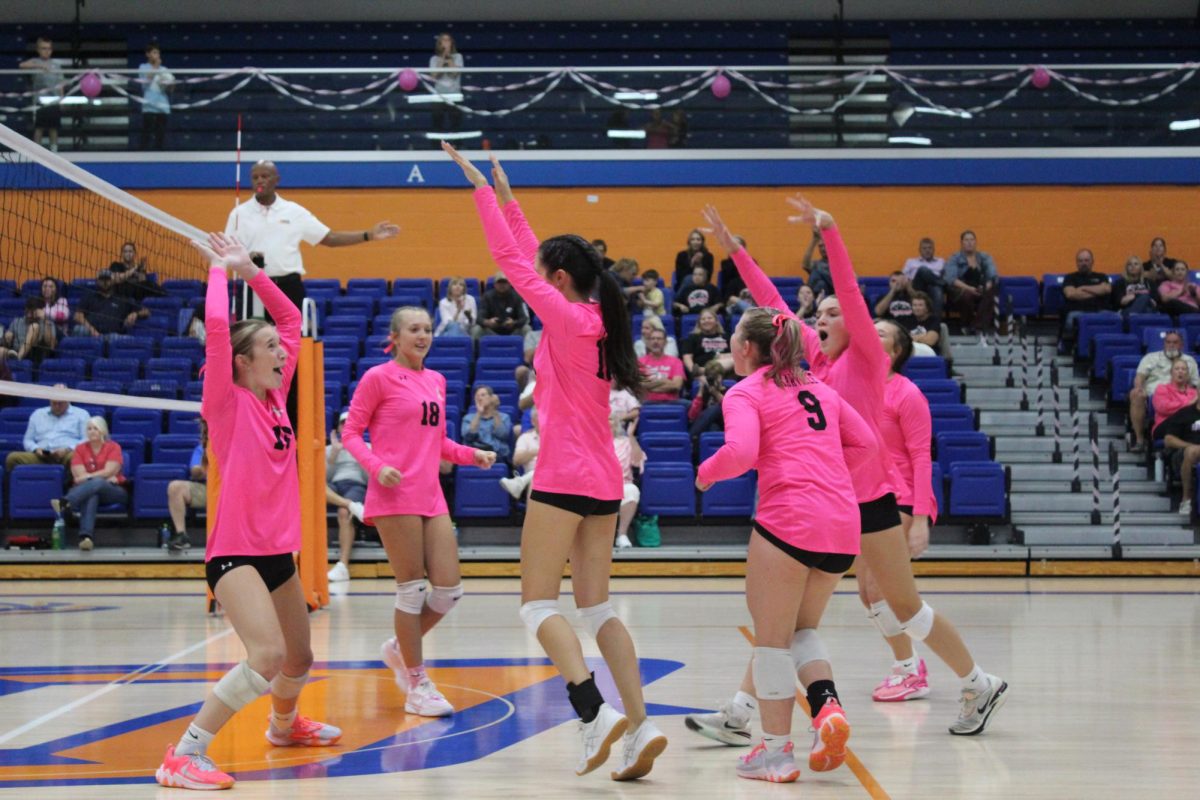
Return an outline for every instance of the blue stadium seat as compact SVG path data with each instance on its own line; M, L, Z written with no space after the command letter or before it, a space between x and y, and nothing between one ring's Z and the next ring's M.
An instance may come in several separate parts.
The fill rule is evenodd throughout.
M956 405L962 403L964 391L962 386L955 380L948 378L926 378L913 381L922 392L931 408L935 405Z
M120 336L114 336L107 340L106 347L107 356L111 359L133 359L142 364L153 356L156 344L155 339L124 335Z
M327 336L322 339L324 358L344 358L352 363L356 362L361 354L362 348L361 338L347 336Z
M420 297L424 306L432 311L436 304L434 297L433 280L422 278L397 278L392 280L391 295L407 295L414 294ZM444 286L438 297L444 296Z
M470 381L470 363L465 357L435 356L430 355L425 359L424 366L429 369L436 371L443 375L448 381L455 380L465 384ZM512 370L510 369L508 377L512 378Z
M17 382L29 383L33 383L33 366L32 361L13 359L8 361L9 368L13 375L13 380Z
M374 296L368 294L348 295L339 297L334 297L330 300L329 307L331 316L351 316L369 318L375 315L376 302Z
M641 432L637 438L649 462L684 462L690 464L692 460L692 448L690 436L685 432L653 432Z
M1098 312L1080 315L1077 319L1077 332L1076 355L1086 360L1092 360L1092 343L1096 336L1102 333L1122 333L1124 324L1122 318L1115 312Z
M944 479L940 464L934 461L931 465L931 480L938 510L939 516L945 514L944 487Z
M0 436L9 436L23 438L28 426L28 420L35 408L31 407L16 406L0 409Z
M950 485L949 514L956 517L982 517L1003 519L1007 517L1006 487L1006 476L1004 468L998 463L986 461L973 463L955 463L950 469Z
M176 318L181 309L184 307L184 300L179 297L169 295L165 296L147 296L143 302L144 307L151 310L152 312L164 314L172 318Z
M332 356L326 353L323 360L325 380L327 381L334 380L344 385L350 382L352 374L352 366L349 359Z
M964 404L940 404L930 406L932 431L935 437L938 433L952 431L977 431L975 410Z
M152 397L163 399L179 399L181 382L175 380L161 379L143 379L134 381L128 386L128 393L133 396Z
M1114 403L1123 403L1128 401L1130 389L1132 388L1138 365L1141 360L1141 355L1114 355L1109 367L1110 385L1109 397Z
M190 462L193 451L199 443L199 437L195 435L166 433L160 434L153 439L151 446L151 463L178 463L186 465Z
M461 410L464 406L466 402L466 382L448 379L446 385L448 413L450 408Z
M305 290L306 296L314 298L330 298L340 296L341 292L341 287L340 282L336 279L305 279L303 282Z
M378 278L352 278L347 281L346 288L346 296L366 295L376 299L380 298L388 294L388 287L386 279Z
M514 379L515 364L508 358L504 357L485 356L482 352L479 358L475 363L475 379L477 383L508 382Z
M0 434L0 465L3 465L9 454L13 452L24 452L23 435Z
M689 336L698 323L699 314L693 314L689 313L676 317L678 325L676 329L672 331L670 317L664 318L663 321L667 328L668 335L674 334L680 343Z
M92 365L92 379L98 381L114 382L125 386L138 379L141 366L141 362L133 358L109 358L96 360Z
M869 309L874 308L875 304L888 292L890 277L884 276L869 276L860 278L859 283L866 300Z
M153 381L174 381L180 385L185 384L193 378L194 363L188 358L161 357L148 359L145 366L145 379Z
M1116 333L1102 333L1095 336L1092 343L1092 375L1102 381L1107 381L1109 373L1109 365L1113 357L1120 354L1131 355L1139 355L1143 352L1140 340L1132 334Z
M75 358L82 359L88 362L93 362L103 356L103 342L100 338L86 337L66 337L59 341L56 353L59 358Z
M148 409L119 407L113 410L111 429L114 435L119 434L136 433L145 436L147 441L151 441L163 431L162 411L155 409Z
M699 443L699 458L701 463L715 454L724 443L725 439L723 431L707 431L700 434Z
M668 402L666 403L646 403L641 408L639 416L638 429L639 433L645 433L661 431L688 431L687 408L683 403Z
M184 435L199 437L200 433L200 416L198 412L173 410L167 412L167 432L171 434Z
M515 408L518 404L519 393L516 382L512 380L506 381L500 381L482 382L477 378L471 390L471 398L473 398L476 390L482 385L487 385L500 399L501 405Z
M348 336L360 339L366 339L369 316L331 316L324 320L321 332L325 335Z
M45 360L39 365L38 374L39 383L55 384L60 383L72 388L85 378L85 360L77 358L54 358Z
M1057 316L1061 314L1064 301L1062 286L1065 275L1054 273L1047 273L1042 276L1042 316Z
M1010 311L1009 298L1011 298L1011 310L1014 315L1020 317L1035 317L1039 315L1040 309L1040 291L1037 279L1029 276L1016 276L1014 277L1000 277L999 282L999 293L1001 301L1001 313L1006 316Z
M1190 352L1189 343L1190 339L1188 329L1177 330L1169 325L1159 327L1155 326L1143 328L1140 332L1134 332L1131 328L1131 335L1138 335L1144 352L1152 352L1164 350L1164 341L1167 334L1171 332L1177 332L1183 339L1183 352Z
M367 370L379 365L384 364L391 360L390 357L382 356L361 357L356 364L356 372L355 377L361 379Z
M381 313L375 315L372 319L370 327L372 337L386 338L390 331L391 313Z
M990 461L992 457L989 437L981 432L951 432L938 433L935 437L937 448L937 461L940 465L944 474L950 474L951 465L960 462L969 462Z
M473 340L469 337L440 336L435 337L430 350L429 357L436 357L457 356L470 362L474 357Z
M13 519L49 520L55 517L49 501L62 497L64 493L64 482L68 473L63 465L40 465L23 465L15 467L9 476L9 490L8 494L10 501L9 516Z
M909 359L901 373L914 382L930 379L943 379L948 378L948 367L945 359L939 356L920 356Z
M202 400L203 392L203 380L194 380L187 383L184 388L183 393L183 399L188 401L199 402Z
M204 294L205 290L204 284L200 280L184 279L170 279L163 282L161 287L168 295L178 297L187 300Z
M732 517L747 518L753 515L755 509L756 471L752 471L732 479L718 482L701 494L701 516L706 517Z
M640 510L642 514L670 517L694 517L696 512L695 483L694 469L690 463L658 463L648 462L643 472Z
M117 382L91 380L89 381L81 381L76 388L83 391L119 394L123 391L122 385Z
M123 458L123 474L129 477L134 476L141 465L145 460L147 438L141 434L114 434L110 438L121 447Z
M174 480L187 479L187 466L180 464L143 464L138 468L134 482L132 514L138 520L160 520L168 516L167 485Z
M492 335L481 337L478 342L479 358L506 359L514 366L523 362L523 337L519 335Z
M206 359L204 347L197 339L186 337L170 337L162 341L160 348L160 353L163 358L187 359L191 364L194 371Z
M455 518L506 517L510 514L510 497L499 483L499 479L507 476L508 468L502 464L497 464L487 470L482 470L472 467L457 467L455 478Z
M1148 328L1172 328L1172 321L1169 315L1157 313L1140 313L1126 315L1127 331L1141 338L1144 330Z

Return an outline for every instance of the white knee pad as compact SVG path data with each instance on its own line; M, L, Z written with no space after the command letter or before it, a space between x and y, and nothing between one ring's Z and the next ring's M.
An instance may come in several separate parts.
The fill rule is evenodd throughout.
M796 682L795 669L791 653L787 649L779 648L755 647L753 651L752 673L757 697L761 700L791 700L795 697Z
M243 660L223 676L214 687L214 694L223 703L235 712L265 693L270 685L266 678L256 672Z
M920 610L909 620L902 624L903 632L916 641L924 641L931 632L935 619L935 612L929 605L923 602Z
M898 619L885 601L880 601L870 605L867 612L868 617L886 639L905 633Z
M538 630L545 621L554 616L562 616L557 600L535 600L523 604L520 609L520 616L529 631L536 636Z
M594 606L578 609L577 614L594 638L600 630L608 620L618 618L609 601Z
M790 654L795 670L799 670L807 664L816 661L830 661L829 653L818 636L816 629L802 629L795 632L791 643Z
M424 578L403 583L397 583L396 587L395 608L401 612L416 615L420 614L423 608L426 589Z
M287 699L297 698L309 679L309 671L297 677L286 676L281 670L271 682L270 686L272 695L280 698Z
M464 593L462 583L449 587L441 587L430 585L425 601L432 611L444 615L453 609Z

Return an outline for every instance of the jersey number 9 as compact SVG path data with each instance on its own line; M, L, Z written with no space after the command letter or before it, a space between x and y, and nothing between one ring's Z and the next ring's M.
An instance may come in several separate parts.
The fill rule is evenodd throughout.
M819 400L815 395L805 389L798 393L797 398L804 409L808 414L807 422L810 428L815 431L821 431L826 429L827 425L827 421Z

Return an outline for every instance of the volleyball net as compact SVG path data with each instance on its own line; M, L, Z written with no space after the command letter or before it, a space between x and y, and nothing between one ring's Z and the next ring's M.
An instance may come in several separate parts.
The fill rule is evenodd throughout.
M121 445L126 496L118 502L110 491L100 517L135 530L152 529L169 519L168 485L191 477L188 465L197 444L204 352L202 327L208 266L189 240L206 237L202 229L154 207L0 124L0 465L4 466L2 495L11 527L47 527L56 517L49 501L64 496L72 486L69 466L43 453L30 463L30 415L40 407L67 402L104 421L112 440ZM298 357L296 421L303 543L299 558L301 578L311 607L327 605L323 362L319 343L305 336ZM211 457L207 479L206 525L214 519L221 478ZM202 527L190 527L193 546L203 548ZM245 307L232 300L243 288L231 280L230 307Z

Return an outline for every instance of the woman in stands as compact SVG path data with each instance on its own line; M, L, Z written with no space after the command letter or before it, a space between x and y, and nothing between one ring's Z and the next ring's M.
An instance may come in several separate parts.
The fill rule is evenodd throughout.
M1163 437L1156 429L1167 419L1178 411L1195 403L1197 396L1197 389L1190 384L1189 364L1182 358L1177 358L1171 368L1169 382L1160 384L1155 390L1152 400L1154 415L1152 430L1152 437L1156 440Z
M297 715L296 705L313 661L307 604L292 555L301 545L298 472L293 429L286 412L288 387L295 370L300 338L300 312L250 259L249 253L237 239L213 232L207 244L195 243L210 261L206 309L206 367L201 409L223 485L206 550L206 578L247 651L247 657L218 681L177 745L170 746L155 776L160 785L177 788L218 789L231 788L235 779L219 770L205 753L214 736L239 710L270 689L272 707L266 737L273 746L329 746L341 739L341 729ZM230 268L256 292L276 324L252 318L229 325L226 268Z
M446 382L443 375L422 366L433 340L432 320L423 308L406 306L396 310L391 317L388 349L393 359L366 371L354 394L343 434L343 446L370 475L365 502L365 522L378 528L397 584L393 620L394 636L382 644L382 655L406 697L405 712L439 718L455 710L426 675L421 638L452 610L463 594L455 535L439 480L440 461L491 468L497 454L457 444L446 435ZM369 429L372 446L367 447L362 434Z
M872 619L886 638L903 633L927 644L962 680L960 716L948 729L955 735L980 734L1006 699L1007 684L978 667L954 626L925 603L917 591L910 564L910 555L895 494L902 484L879 430L884 411L889 359L879 344L879 337L858 286L850 259L832 217L801 198L788 199L801 213L789 219L819 229L829 257L835 292L820 302L816 332L803 325L804 355L814 375L829 384L856 409L874 432L880 447L880 458L865 460L850 472L860 507L862 538L861 557L887 602ZM735 261L755 299L761 306L785 307L776 287L744 251ZM719 216L709 208L710 224L723 227Z
M454 276L448 282L445 296L440 300L438 309L440 320L434 336L469 336L478 315L475 298L468 293L466 281L462 277Z
M59 295L59 284L57 280L51 277L44 277L41 289L44 308L44 319L55 326L60 337L66 335L71 317L69 306L66 298Z
M698 229L694 229L688 233L687 247L676 255L672 286L676 291L692 275L693 269L697 266L702 266L705 270L709 280L712 280L714 273L714 259L712 253L707 249L704 234Z
M791 314L774 308L754 308L745 313L733 334L732 351L735 373L746 378L733 386L724 398L725 444L699 467L696 484L702 492L721 481L757 468L761 490L747 557L746 597L756 632L751 674L761 705L763 741L736 765L739 777L787 783L799 778L790 737L797 674L807 690L815 734L809 767L819 772L842 763L850 728L838 700L828 656L815 631L835 586L853 562L860 546L859 513L847 465L878 457L875 436L860 416L831 389L798 367L802 348L801 323ZM718 241L733 252L735 260L747 258L724 226L714 225ZM801 508L820 509L820 514L796 514Z
M106 420L101 416L93 416L88 421L85 431L86 439L75 448L70 465L72 486L64 498L51 502L57 512L68 516L77 515L80 523L79 546L82 551L92 550L96 519L100 504L124 503L127 499L126 478L123 474L124 461L121 446L110 439Z
M646 715L637 658L632 639L608 600L613 534L624 490L621 470L613 447L609 414L610 381L636 392L642 384L623 296L617 283L589 242L578 235L555 236L539 244L512 193L505 174L493 155L494 192L483 173L445 142L442 148L456 161L475 188L475 200L492 256L522 297L544 322L544 332L535 357L538 379L534 396L540 413L541 447L521 539L522 620L537 638L567 683L568 698L580 717L583 752L576 771L580 776L603 765L613 744L625 733L621 764L610 775L615 780L636 779L648 773L668 741ZM584 660L578 637L559 610L558 599L563 569L571 560L574 594L581 620L596 639L625 705L624 717L605 702Z

